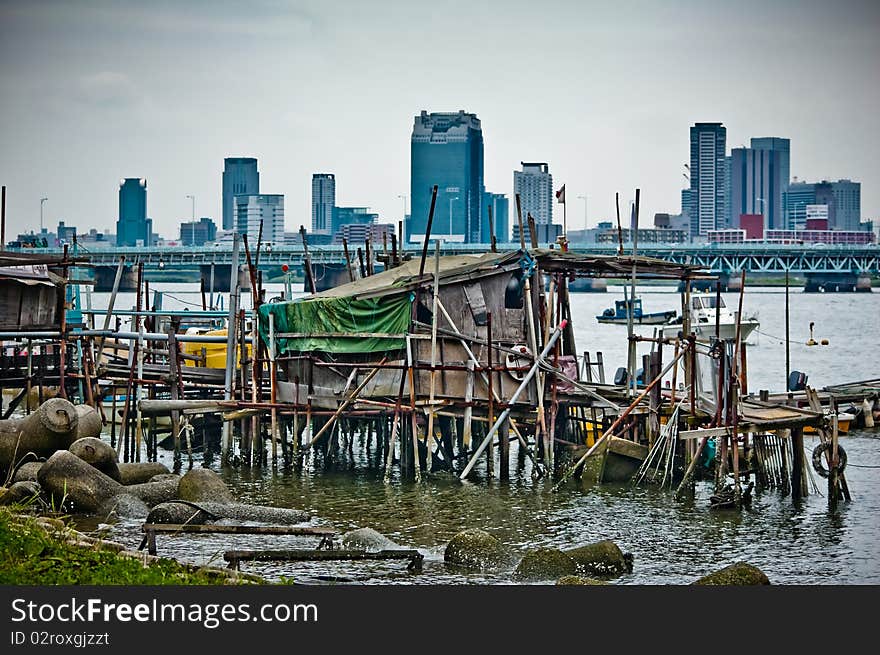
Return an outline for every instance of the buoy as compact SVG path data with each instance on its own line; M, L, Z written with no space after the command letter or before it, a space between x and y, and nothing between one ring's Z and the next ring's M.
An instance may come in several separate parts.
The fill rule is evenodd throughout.
M820 343L824 346L829 345L829 340L827 339L822 339Z
M862 411L864 419L864 423L866 428L874 428L874 420L873 416L871 403L869 403L867 398L864 398L862 405Z

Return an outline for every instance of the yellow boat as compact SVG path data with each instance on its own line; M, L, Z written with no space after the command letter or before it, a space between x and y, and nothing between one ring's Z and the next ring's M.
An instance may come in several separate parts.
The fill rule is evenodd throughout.
M842 412L837 414L838 424L838 434L844 434L848 433L851 423L855 418L855 416L848 413ZM817 433L817 429L811 426L807 426L803 428L803 432L813 434Z
M227 343L201 342L181 342L182 351L186 354L197 357L204 355L204 362L189 359L185 359L185 365L189 366L222 369L226 368ZM185 334L195 334L207 336L227 336L226 328L203 332L196 328L190 328ZM239 360L238 350L236 347L236 368L238 368ZM251 354L252 348L249 343L246 348L249 357Z

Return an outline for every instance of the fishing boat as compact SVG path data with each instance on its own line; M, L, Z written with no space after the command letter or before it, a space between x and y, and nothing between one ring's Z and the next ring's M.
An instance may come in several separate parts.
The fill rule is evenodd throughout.
M625 295L624 299L615 301L615 307L606 309L601 315L596 316L598 323L627 325L629 320L630 307L633 315L633 323L637 325L658 325L666 323L675 318L677 312L673 310L649 313L643 313L642 302L640 298L628 299L624 290Z
M737 325L739 325L740 338L744 341L761 325L756 317L740 317L738 322L737 313L727 308L723 298L712 293L696 293L691 296L690 303L691 328L699 341L708 341L716 335L716 321L717 325L718 338L725 340L734 340L737 336ZM676 335L682 328L682 317L676 317L667 322L661 329L662 337L670 337Z

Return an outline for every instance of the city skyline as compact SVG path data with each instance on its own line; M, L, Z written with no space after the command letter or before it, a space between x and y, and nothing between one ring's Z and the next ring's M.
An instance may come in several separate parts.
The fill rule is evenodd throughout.
M877 105L878 9L868 2L829 5L783 2L767 7L755 2L710 8L694 1L660 5L551 2L538 8L518 2L474 8L474 21L459 25L452 11L431 21L431 30L400 30L397 25L424 24L431 8L395 2L327 8L315 3L257 3L241 9L236 3L186 4L121 5L95 1L79 3L0 3L0 79L11 92L2 95L0 183L7 185L7 235L37 228L42 197L46 226L65 223L113 230L117 218L115 185L121 177L149 178L153 232L170 237L191 214L190 195L196 198L195 214L222 222L220 182L224 158L241 154L257 158L264 187L285 196L288 231L310 223L311 173L328 169L347 182L337 204L370 206L388 223L402 218L400 195L409 195L409 144L412 116L420 111L453 112L462 108L479 116L486 136L485 188L512 196L511 173L523 161L548 161L558 185L568 185L571 228L580 224L586 194L591 226L613 216L615 190L626 200L641 187L643 217L678 212L683 166L688 160L687 128L697 122L722 122L727 129L727 150L748 145L751 137L780 134L792 140L791 176L810 181L850 179L862 182L862 220L880 219L880 164L874 154L880 144L869 108ZM490 20L513 36L528 30L537 62L518 57L523 45L515 39L485 48L482 26ZM512 102L518 85L536 74L542 75L548 98L538 102ZM692 53L712 39L724 47L712 61L695 60ZM251 69L249 93L231 95L228 83ZM689 79L711 71L706 94L688 94ZM338 99L345 95L367 99L354 112L348 103L328 103L328 92ZM243 52L228 53L228 39L236 38ZM618 46L624 37L633 41L625 50Z

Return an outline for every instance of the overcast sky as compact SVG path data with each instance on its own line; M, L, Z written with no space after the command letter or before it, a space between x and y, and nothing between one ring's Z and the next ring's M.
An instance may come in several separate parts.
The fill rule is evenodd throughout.
M524 160L549 162L555 185L567 184L570 228L582 226L586 193L590 225L613 215L615 191L628 200L640 186L643 216L679 211L683 166L689 157L689 126L696 121L722 121L728 128L728 148L746 145L753 135L791 138L791 175L807 180L848 178L862 182L862 218L880 219L880 10L876 2L790 0L689 1L407 1L370 2L257 0L19 1L0 0L0 183L7 185L7 238L39 226L40 198L45 197L45 225L54 228L60 218L79 227L116 228L119 178L144 176L148 181L148 211L159 234L176 238L178 222L191 216L190 194L196 195L196 215L220 218L223 157L257 156L263 193L284 193L288 231L310 223L310 185L312 172L335 172L338 204L370 206L385 220L399 221L409 189L409 142L414 115L421 111L469 111L481 118L485 145L485 180L488 191L512 194L513 170Z

